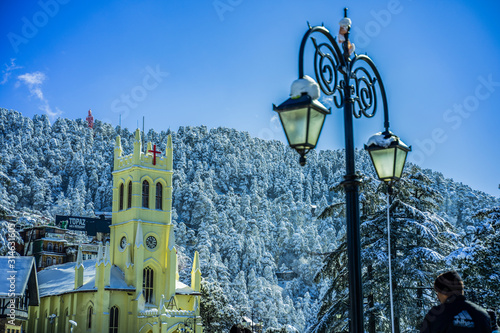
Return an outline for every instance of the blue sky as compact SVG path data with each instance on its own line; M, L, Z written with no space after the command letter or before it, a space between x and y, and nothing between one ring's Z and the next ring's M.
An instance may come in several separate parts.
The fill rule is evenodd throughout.
M191 125L205 125L209 128L222 126L249 132L252 136L285 141L285 137L272 109L272 103L279 104L287 98L292 81L297 78L299 45L308 25L324 25L336 36L344 7L349 7L349 16L352 20L351 37L358 53L367 53L374 61L384 81L388 98L392 131L414 148L409 160L423 167L442 172L445 176L496 196L500 195L499 111L500 99L500 26L498 1L433 1L401 0L367 1L280 0L268 1L227 0L187 1L94 1L42 0L38 1L3 1L0 5L0 107L17 110L26 116L47 113L53 122L59 116L73 119L86 117L88 109L92 109L95 118L118 125L121 114L122 125L132 130L145 119L145 127L159 131ZM344 148L343 113L334 109L325 124L317 149ZM356 119L354 127L356 147L361 147L373 133L383 130L380 110L373 119Z

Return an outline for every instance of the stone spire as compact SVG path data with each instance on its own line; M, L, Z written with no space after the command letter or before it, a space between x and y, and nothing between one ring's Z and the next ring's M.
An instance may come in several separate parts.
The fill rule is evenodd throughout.
M78 248L77 259L75 267L75 274L74 289L77 289L83 285L84 269L82 257L82 250L80 245Z
M191 274L191 288L195 291L200 292L201 276L200 264L199 259L199 255L198 251L195 251L193 262L193 264Z

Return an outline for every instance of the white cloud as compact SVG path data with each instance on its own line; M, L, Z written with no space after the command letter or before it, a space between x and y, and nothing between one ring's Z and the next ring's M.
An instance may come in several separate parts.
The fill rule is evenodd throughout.
M19 81L27 86L29 90L31 95L34 96L43 103L38 108L43 111L52 119L62 114L62 111L56 107L56 111L53 111L49 104L48 100L44 97L42 89L42 85L46 78L46 75L43 73L38 71L31 73L26 73L18 76ZM19 84L15 85L19 87Z
M1 85L6 84L10 76L12 71L22 68L22 66L17 66L15 63L15 58L11 58L10 60L10 64L4 64L4 68L2 71L2 79L0 82Z
M46 78L45 74L41 72L36 72L32 73L28 73L18 76L18 79L23 83L27 85L29 90L31 94L35 96L39 99L43 101L45 100L41 88L41 86L43 82Z

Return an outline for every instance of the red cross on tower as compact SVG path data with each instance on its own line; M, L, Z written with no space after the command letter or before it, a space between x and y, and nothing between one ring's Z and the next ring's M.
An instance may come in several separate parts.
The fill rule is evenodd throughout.
M162 151L157 151L156 148L156 143L153 147L153 150L149 150L147 151L153 153L153 165L156 165L156 154L160 154L161 152Z

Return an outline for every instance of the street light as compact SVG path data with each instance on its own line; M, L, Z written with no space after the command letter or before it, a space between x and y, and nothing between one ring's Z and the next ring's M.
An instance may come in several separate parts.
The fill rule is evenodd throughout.
M405 164L407 153L411 151L411 147L409 147L401 141L398 137L388 131L387 133L377 133L370 138L365 146L365 150L369 152L372 162L377 173L378 178L382 181L391 183L400 179Z
M297 98L290 98L278 106L273 105L273 109L278 112L282 124L290 147L294 148L301 156L299 161L300 165L304 166L306 162L305 156L310 150L315 148L321 132L326 115L332 113L318 101L311 98L308 94L304 92Z
M72 333L75 326L76 328L77 326L77 322L73 321L74 320L69 320L70 326L71 324L70 332Z
M392 267L391 263L392 259L391 248L390 212L390 197L392 193L392 186L393 182L399 180L401 177L407 154L411 149L396 136L388 131L373 135L365 146L365 148L369 153L379 179L387 184L387 243L388 259L389 281L390 301L391 323L391 332L395 333L393 296L392 275Z
M308 78L304 73L304 53L306 44L310 39L314 46L314 69L318 90L318 94L314 96L306 91L294 103L293 99L296 92L292 91L292 97L273 110L278 112L289 143L301 156L299 161L301 165L305 164L305 154L316 146L325 116L331 112L324 107L315 107L313 103L319 96L319 88L326 96L331 96L337 109L343 108L346 160L346 174L342 183L346 194L346 210L350 312L350 332L363 332L363 302L361 264L359 201L359 188L360 178L355 172L353 125L353 118L372 118L377 110L378 94L381 97L384 115L384 139L391 141L387 147L376 144L368 147L377 171L388 180L399 179L406 157L406 153L411 149L390 133L387 100L383 83L380 75L371 58L365 55L354 54L354 46L349 39L351 21L347 16L347 8L344 8L344 17L340 22L339 40L342 44L342 52L335 39L325 27L321 26L310 27L302 39L299 54L299 81ZM328 41L319 43L313 35L323 35ZM310 114L316 114L317 120L313 121ZM387 170L393 171L390 176L385 175ZM387 161L391 166L384 166Z

